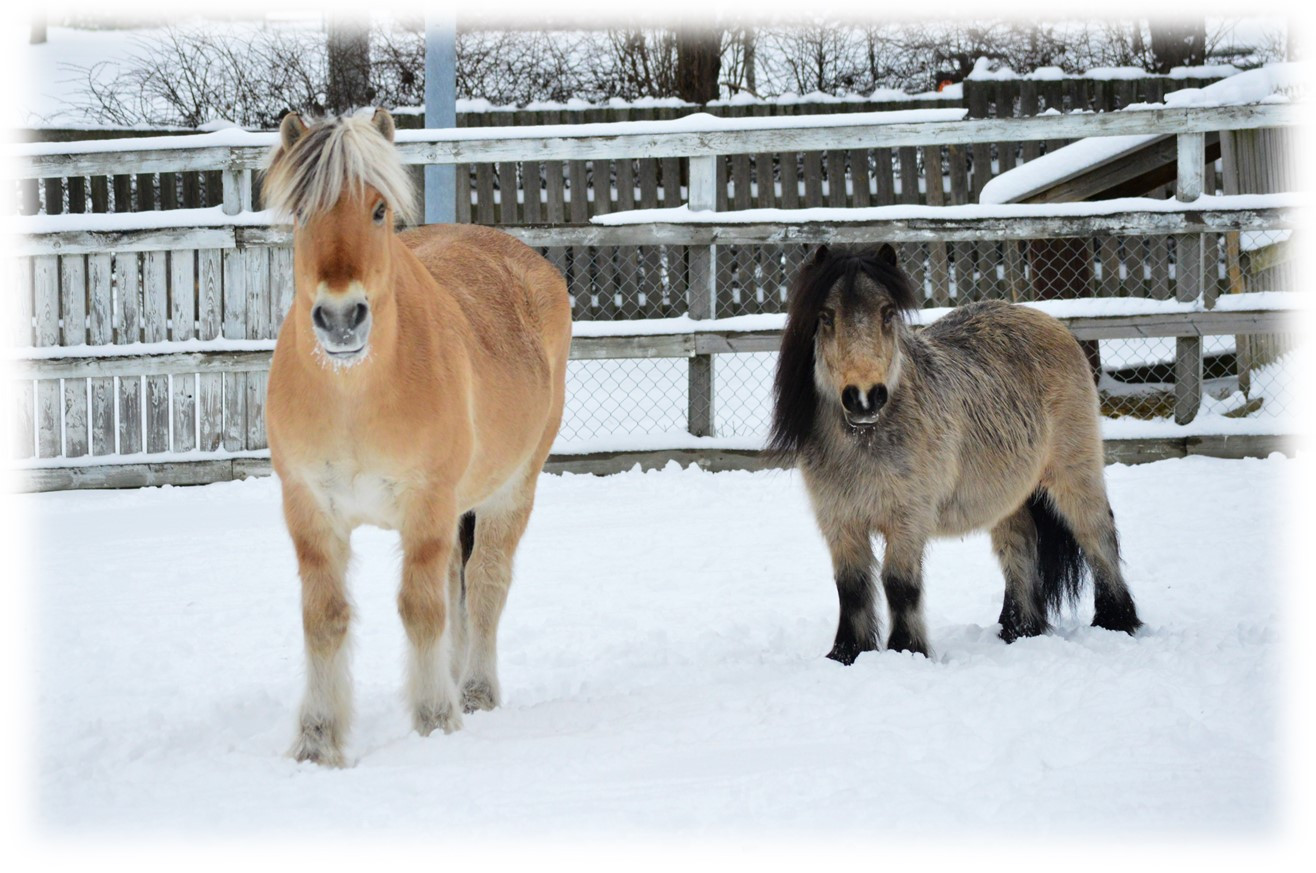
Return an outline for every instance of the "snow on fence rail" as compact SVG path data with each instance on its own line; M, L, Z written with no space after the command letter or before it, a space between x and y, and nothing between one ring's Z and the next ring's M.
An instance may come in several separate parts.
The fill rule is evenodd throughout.
M1199 198L1190 186L1203 155L1199 131L1294 124L1291 106L1265 105L963 121L922 114L913 119L813 116L806 119L693 119L653 125L581 125L558 129L479 129L401 134L403 156L412 163L539 158L582 160L624 155L689 155L688 210L586 226L505 228L547 254L568 274L573 294L595 318L618 323L579 323L573 347L572 402L592 402L620 436L581 429L570 406L556 462L577 469L609 469L661 455L735 464L751 463L766 411L763 390L777 340L785 284L810 243L895 241L931 306L987 297L1028 300L1031 270L1017 240L1078 237L1101 249L1125 234L1096 272L1089 293L1160 299L1104 303L1103 313L1070 318L1079 338L1101 343L1112 337L1170 337L1175 344L1169 409L1181 423L1193 419L1204 387L1202 337L1283 331L1288 296L1231 300L1245 306L1213 307L1219 289L1212 268L1143 273L1146 236L1223 253L1217 239L1290 230L1297 198ZM20 312L12 335L18 351L15 450L25 488L211 481L267 468L263 408L269 350L291 294L291 253L286 232L250 210L250 175L270 137L233 131L169 142L143 140L59 154L35 145L12 149L21 176L140 172L145 168L221 170L226 180L224 209L131 216L38 216L14 220ZM827 215L726 213L707 223L716 202L716 156L788 148L1010 141L1148 131L1181 134L1181 178L1189 181L1177 205L1137 198L1106 207L890 207ZM666 389L681 409L680 436L641 406ZM659 301L642 313L665 318L634 322L640 307L616 295L622 282L647 282L638 296ZM724 398L752 405L750 426L725 426ZM1187 452L1184 436L1175 436L1168 451ZM751 329L723 317L758 319Z

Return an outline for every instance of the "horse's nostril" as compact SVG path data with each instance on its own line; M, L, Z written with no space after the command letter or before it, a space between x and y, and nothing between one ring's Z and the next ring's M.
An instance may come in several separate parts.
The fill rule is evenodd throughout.
M368 308L364 301L356 304L353 312L353 316L351 325L353 329L359 327L365 320L368 315Z
M325 331L331 330L322 305L315 305L312 310L312 314L313 324L318 328Z
M888 390L884 384L878 384L869 391L868 397L870 407L875 411L884 406L888 399Z
M862 412L860 401L860 393L857 387L852 385L844 388L841 395L842 405L847 411L854 413Z

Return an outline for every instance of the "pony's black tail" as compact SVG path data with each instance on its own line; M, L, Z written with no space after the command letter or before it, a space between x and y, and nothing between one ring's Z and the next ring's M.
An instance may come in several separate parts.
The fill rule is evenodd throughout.
M1065 604L1073 607L1076 603L1083 584L1086 566L1085 557L1068 524L1055 509L1049 496L1040 489L1031 496L1027 505L1037 531L1037 547L1038 569L1041 588L1038 599L1044 602L1048 615L1057 615Z

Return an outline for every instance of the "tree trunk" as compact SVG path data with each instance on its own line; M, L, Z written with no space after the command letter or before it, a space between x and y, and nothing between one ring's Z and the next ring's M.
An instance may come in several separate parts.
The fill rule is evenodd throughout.
M677 96L686 101L703 104L717 98L720 94L719 79L721 68L720 50L721 32L715 29L701 30L680 29L676 33L677 69Z
M1180 66L1200 66L1205 63L1206 53L1205 22L1205 18L1149 21L1153 73L1168 74L1172 68Z
M333 16L329 19L327 51L328 61L328 81L325 110L333 114L342 114L357 108L370 105L375 94L370 82L369 16Z

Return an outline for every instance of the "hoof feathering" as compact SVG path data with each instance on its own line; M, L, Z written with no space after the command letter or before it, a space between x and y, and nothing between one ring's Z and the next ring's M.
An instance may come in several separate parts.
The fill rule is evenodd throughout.
M298 738L288 753L296 762L310 762L318 765L335 768L344 768L346 764L343 754L336 741L332 737L332 732L322 725L304 725Z
M498 696L494 689L486 682L472 682L465 685L462 695L464 712L469 713L481 710L487 711L492 710L498 706Z
M450 706L446 705L441 707L426 707L418 709L414 714L413 721L415 730L423 737L428 737L437 729L446 734L450 734L462 727L461 715Z

